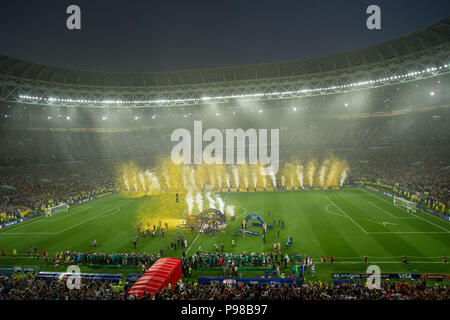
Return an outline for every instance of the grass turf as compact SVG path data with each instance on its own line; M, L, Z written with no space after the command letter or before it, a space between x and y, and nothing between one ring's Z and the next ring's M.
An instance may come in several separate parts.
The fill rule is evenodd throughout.
M163 239L139 236L137 250L133 248L132 239L137 233L135 226L137 213L152 197L130 198L124 195L112 195L72 207L68 212L60 212L49 218L40 217L0 230L0 250L4 249L8 256L0 258L0 266L33 266L48 270L64 271L66 267L47 265L33 257L25 257L26 249L35 245L48 251L50 258L55 252L65 250L90 252L92 238L97 240L97 252L145 252L156 253L163 247L166 256L180 257L183 250L170 251L170 240L182 234L188 239L187 254L193 254L201 245L202 251L215 252L214 244L224 244L226 252L239 253L243 251L252 252L270 252L274 242L281 242L282 252L298 252L312 256L317 265L316 279L328 280L332 272L365 272L367 265L362 263L365 255L369 256L369 263L380 265L382 273L398 272L415 273L449 273L450 267L442 264L443 256L450 254L450 222L424 212L408 213L402 208L394 207L392 199L363 188L324 191L294 191L231 193L221 193L226 204L235 206L236 221L229 221L225 233L219 233L213 238L207 235L194 234L187 230L177 232L174 227L169 225L170 230ZM265 244L260 236L247 235L245 240L240 233L236 239L235 234L242 218L251 213L257 213L270 225L277 220L273 230L267 231ZM82 272L119 272L125 274L139 270L127 268L116 268L101 269L82 266ZM322 265L318 260L324 255L328 258L334 256L337 263ZM221 275L220 271L197 271L194 275ZM241 271L241 276L263 275L262 271ZM285 245L288 236L293 236L293 248L286 250ZM400 263L403 256L407 256L410 262L406 265ZM249 230L262 231L257 227L253 226L249 220ZM14 248L19 255L15 260L11 255ZM285 227L278 226L278 219L284 220ZM232 238L238 243L235 249L231 247Z

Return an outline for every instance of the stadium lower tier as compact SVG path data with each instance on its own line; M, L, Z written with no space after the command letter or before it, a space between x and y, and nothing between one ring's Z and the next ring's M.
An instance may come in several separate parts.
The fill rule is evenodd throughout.
M379 289L370 289L362 283L356 281L349 283L332 284L319 282L300 284L296 282L289 285L260 285L252 286L226 283L204 284L188 281L180 281L177 285L165 288L154 294L145 294L141 297L131 296L126 294L131 284L113 284L94 280L82 281L78 290L68 289L66 281L56 280L36 280L32 278L14 277L0 277L0 300L211 300L266 300L270 301L281 300L446 300L450 299L450 287L443 285L427 286L425 282L409 283L403 281L397 282L382 282Z

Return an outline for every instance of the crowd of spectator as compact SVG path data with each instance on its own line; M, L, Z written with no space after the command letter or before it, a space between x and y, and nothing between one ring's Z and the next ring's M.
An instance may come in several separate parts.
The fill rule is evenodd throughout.
M433 146L405 146L389 147L373 150L369 150L358 155L356 152L350 153L351 157L350 166L350 179L353 181L366 181L374 183L396 187L401 187L423 200L428 200L438 204L440 209L445 208L444 212L448 212L448 208L450 204L450 191L449 187L450 175L450 155L447 150Z
M337 284L318 282L303 283L294 281L293 284L265 285L257 285L251 286L240 283L232 284L221 283L207 284L200 284L196 281L180 280L176 285L167 287L159 292L145 294L141 297L130 296L126 293L133 283L115 284L106 281L88 280L82 280L79 289L69 289L65 280L36 280L32 274L27 276L0 277L0 300L150 300L264 300L268 301L287 300L446 300L450 299L450 288L442 284L430 285L423 281L413 283L401 281L397 282L383 281L379 289L370 289L363 284L355 281Z
M33 275L24 276L0 277L0 300L89 300L122 300L126 299L126 292L123 286L117 286L108 282L94 281L82 281L79 289L68 289L66 281L58 280L36 280Z
M52 263L57 264L82 264L103 265L140 266L138 267L144 266L147 268L149 267L160 258L160 254L140 253L116 253L78 252L64 251L62 252L58 252L52 256Z
M4 170L0 170L0 224L9 222L23 218L30 215L43 213L47 207L55 205L61 202L71 204L107 191L114 187L115 183L115 179L110 171L94 163L79 162L68 165L39 165L23 167L14 167Z
M301 119L274 117L270 123L274 127L280 127L280 162L289 158L303 159L306 163L310 159L321 161L331 153L348 162L350 168L348 181L366 180L392 186L397 184L449 207L450 155L447 148L450 140L447 120L450 118L450 112L447 107L423 112L404 112L404 114L393 116L389 113L363 116L349 115L306 114ZM169 154L171 149L170 135L175 124L161 122L158 128L117 128L113 130L97 127L83 129L67 127L50 130L48 128L21 128L20 125L2 127L0 136L0 218L5 222L23 217L26 214L32 214L44 206L61 201L72 201L115 186L117 164L130 160L145 161L149 167L163 150ZM246 122L237 124L245 129ZM246 124L253 126L258 124L258 121Z
M450 297L450 288L444 285L432 286L427 286L424 281L416 284L409 284L405 282L393 283L395 282L384 281L379 289L369 289L363 284L356 282L352 283L330 284L319 282L315 282L299 284L295 283L292 285L285 284L281 285L258 285L250 287L249 285L239 284L233 286L221 283L202 285L195 282L185 282L178 285L172 289L166 288L154 295L150 294L144 297L144 299L164 300L268 300L272 301L281 300L448 300Z

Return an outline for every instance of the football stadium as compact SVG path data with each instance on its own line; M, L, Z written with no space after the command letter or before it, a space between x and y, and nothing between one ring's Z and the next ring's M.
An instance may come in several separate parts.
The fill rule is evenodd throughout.
M0 300L146 300L274 300L304 299L309 300L399 300L410 299L449 300L450 210L449 205L450 151L450 17L390 41L338 54L285 62L166 72L112 72L77 70L35 63L4 55L0 56L0 288Z

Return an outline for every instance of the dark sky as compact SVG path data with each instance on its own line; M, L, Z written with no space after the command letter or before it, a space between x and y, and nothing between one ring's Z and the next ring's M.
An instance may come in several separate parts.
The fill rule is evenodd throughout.
M428 26L450 15L450 1L438 0L339 0L334 1L242 0L187 0L181 1L119 0L0 0L0 54L45 64L78 69L109 71L168 71L273 62L324 56L364 47L392 39ZM82 15L81 22L82 30L72 32L66 28L66 8L73 3L80 6ZM366 7L375 3L381 7L381 30L371 31L366 28Z

